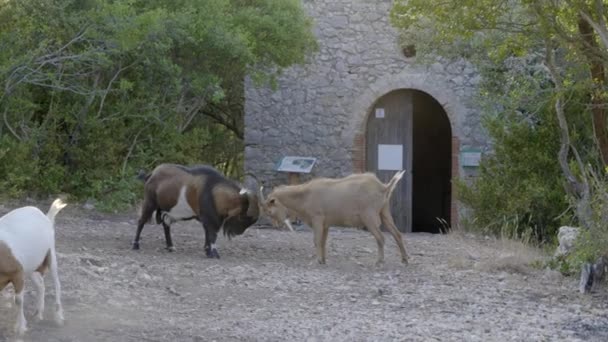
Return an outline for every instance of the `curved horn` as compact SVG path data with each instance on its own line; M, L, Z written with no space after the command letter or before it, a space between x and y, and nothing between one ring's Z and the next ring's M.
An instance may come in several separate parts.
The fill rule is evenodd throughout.
M257 176L251 172L247 172L243 175L245 176L249 176L254 179L257 185L263 184L259 181L259 180ZM260 200L263 200L263 196L261 191L259 192Z
M243 175L245 176L249 176L253 178L259 183L259 180L257 176L251 172L247 172Z
M254 179L257 185L258 185L262 184L256 175L251 172L246 172L244 175L245 177L248 176Z
M261 200L262 204L265 200L263 192L263 186L260 186L259 191L260 202Z

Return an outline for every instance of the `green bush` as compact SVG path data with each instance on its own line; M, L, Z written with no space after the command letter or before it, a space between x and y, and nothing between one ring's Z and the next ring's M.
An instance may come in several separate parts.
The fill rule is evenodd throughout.
M587 172L592 194L591 209L592 214L591 225L585 229L581 229L571 252L562 262L575 272L579 272L583 263L594 263L599 256L608 256L608 168L603 175L593 172L589 169Z
M488 115L484 119L484 124L492 140L494 150L492 154L484 157L479 169L478 177L469 184L459 180L457 184L458 197L466 207L470 209L470 214L464 224L473 229L477 229L490 234L506 234L516 237L531 233L537 242L550 243L555 241L558 227L565 224L577 224L574 215L569 210L569 202L564 189L564 180L556 157L560 148L557 121L551 104L548 103L534 113L526 115L514 111ZM571 105L568 114L574 139L581 146L592 146L592 142L577 136L577 130L582 127L584 118L580 113L585 111L583 107Z
M21 196L28 192L26 191L33 188L34 183L37 179L38 171L38 165L36 161L33 157L32 144L17 142L7 136L0 136L0 176L0 192L3 196L12 197Z
M284 68L303 62L316 47L311 21L299 0L211 1L156 0L144 1L110 1L42 0L38 1L0 1L0 146L0 196L15 197L67 193L77 200L97 199L101 208L111 210L132 204L141 196L142 184L134 179L137 169L150 170L159 163L212 164L233 179L242 176L244 123L244 79L249 74L255 82L273 82Z

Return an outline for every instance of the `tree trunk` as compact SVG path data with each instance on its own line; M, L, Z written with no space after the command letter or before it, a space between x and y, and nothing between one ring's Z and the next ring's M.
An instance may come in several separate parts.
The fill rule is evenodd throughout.
M601 60L594 55L593 51L599 49L596 39L594 30L588 22L581 16L578 22L578 29L584 45L582 49L589 64L593 87L591 94L592 118L595 139L599 150L603 165L608 166L608 147L607 114L602 102L601 95L601 89L605 82L605 73L604 66Z
M590 189L584 165L576 149L570 141L569 130L564 108L564 92L560 73L555 63L554 54L554 47L551 42L547 42L546 47L546 51L545 62L555 86L556 97L555 102L555 111L559 126L560 132L560 149L558 153L558 161L563 174L566 180L565 191L576 201L575 205L576 215L583 227L588 228L592 221L592 216L590 204ZM569 152L572 151L581 171L580 179L574 174L570 167L569 160Z

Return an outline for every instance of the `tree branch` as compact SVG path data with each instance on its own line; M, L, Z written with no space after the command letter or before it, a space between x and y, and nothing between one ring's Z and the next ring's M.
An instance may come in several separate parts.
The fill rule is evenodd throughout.
M150 123L148 123L138 131L133 140L129 148L128 152L123 161L121 173L124 176L127 167L128 161L138 140L138 139L142 132L150 126Z
M119 64L119 68L116 72L112 78L108 83L108 86L107 86L101 99L98 111L96 117L99 118L101 114L105 101L106 98L112 86L112 85L118 77L120 73L129 68L135 64L135 62L127 66L121 68L121 64Z
M22 141L22 139L15 131L10 125L8 121L7 115L8 111L8 106L7 106L4 111L3 116L4 125L18 141Z

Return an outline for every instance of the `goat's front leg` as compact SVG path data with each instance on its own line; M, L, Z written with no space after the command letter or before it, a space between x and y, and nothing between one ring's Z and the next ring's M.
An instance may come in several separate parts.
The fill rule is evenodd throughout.
M3 298L5 302L4 305L6 308L10 308L12 307L14 302L15 302L15 298L13 293L9 291L8 287L4 287L4 289L2 290L0 290L0 292L2 295L1 297ZM7 285L4 285L0 284L0 288Z
M329 226L325 225L322 226L321 241L321 247L322 259L325 263L327 252L326 254L327 245L327 241L329 229Z
M30 278L34 284L36 288L37 296L37 307L35 315L39 320L43 320L43 314L45 303L45 289L44 280L41 273L35 272L30 275Z
M200 221L202 221L205 232L205 251L208 258L215 258L219 259L220 257L216 245L217 235L218 229L216 224L209 218L204 218Z
M322 223L320 222L313 222L312 227L314 235L314 243L316 250L318 264L324 264L326 263L324 251L323 238L323 230L324 228Z
M206 254L208 258L215 258L220 259L220 257L216 247L217 233L213 228L207 228L206 231L206 240L205 244Z
M55 320L58 325L63 325L65 319L64 316L63 309L61 301L61 286L58 274L58 265L55 250L53 247L50 254L51 258L50 269L51 276L54 283L55 293Z

